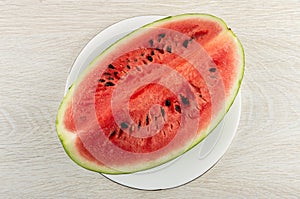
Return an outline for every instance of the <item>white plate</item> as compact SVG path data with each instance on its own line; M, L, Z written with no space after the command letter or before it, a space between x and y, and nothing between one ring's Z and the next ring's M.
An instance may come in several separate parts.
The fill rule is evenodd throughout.
M133 188L148 190L154 190L172 188L185 184L200 176L210 169L220 159L227 149L232 141L237 129L239 121L241 109L241 94L239 93L231 108L222 121L212 133L203 141L191 150L174 160L158 167L144 171L131 174L113 175L102 174L106 177L117 183ZM75 61L69 75L66 85L65 93L81 72L86 68L93 59L114 42L128 33L146 24L163 17L164 16L140 16L121 21L107 28L92 39L84 48Z

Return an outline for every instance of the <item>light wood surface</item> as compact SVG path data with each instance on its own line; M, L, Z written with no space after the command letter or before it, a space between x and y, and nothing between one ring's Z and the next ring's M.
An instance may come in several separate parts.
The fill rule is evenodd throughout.
M0 178L0 198L167 198L300 198L300 48L300 0L273 1L265 0L215 1L202 0L184 1L163 1L153 0L148 2L131 0L121 1L109 1L89 0L85 1L59 0L0 0L0 7ZM239 37L244 46L246 55L246 71L242 89L242 116L236 137L223 158L207 173L189 184L173 189L154 192L135 190L116 184L98 174L86 170L73 163L65 153L55 132L55 119L58 107L63 96L65 84L70 67L82 48L93 36L110 25L126 18L143 15L172 15L187 12L201 12L214 14L224 19Z

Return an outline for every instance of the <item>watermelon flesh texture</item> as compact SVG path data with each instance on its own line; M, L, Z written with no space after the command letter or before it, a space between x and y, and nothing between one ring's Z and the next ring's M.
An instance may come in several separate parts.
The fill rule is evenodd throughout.
M60 107L57 118L57 132L68 155L78 164L88 169L99 172L112 174L127 173L143 170L160 165L177 157L197 144L211 132L221 120L231 105L238 91L243 76L244 66L244 58L242 46L237 38L222 20L211 15L199 14L187 14L167 18L154 22L135 31L114 44L94 60L68 91Z

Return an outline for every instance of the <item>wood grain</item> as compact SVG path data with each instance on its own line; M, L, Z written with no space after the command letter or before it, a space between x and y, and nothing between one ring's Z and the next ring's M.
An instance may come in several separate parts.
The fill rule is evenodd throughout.
M272 1L263 0L219 1L172 1L168 0L164 1L154 0L150 2L128 0L124 1L109 1L89 0L85 1L59 0L21 0L17 1L1 0L0 5L0 132L0 198L159 198L240 198L300 198L300 192L300 59L300 0ZM188 12L201 12L214 14L224 19L239 37L244 46L246 55L246 71L242 89L242 115L237 135L228 151L218 164L203 176L184 186L173 189L155 192L134 190L114 183L99 175L80 168L69 159L63 150L55 132L55 116L64 91L65 82L71 65L82 48L91 38L106 27L120 20L134 16L145 15L170 15Z

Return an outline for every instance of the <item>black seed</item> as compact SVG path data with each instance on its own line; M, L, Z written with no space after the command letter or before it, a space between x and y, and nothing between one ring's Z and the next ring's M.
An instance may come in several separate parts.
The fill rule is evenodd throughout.
M104 72L103 75L105 75L110 76L111 74L107 72Z
M105 80L104 79L100 79L97 81L101 82L105 82Z
M113 86L116 85L112 82L107 82L106 81L105 86Z
M153 58L149 55L148 54L147 58L151 63L153 60Z
M111 63L110 65L109 63L108 68L112 69L116 69L115 68Z
M155 54L153 50L151 51L151 55L154 55Z
M141 125L141 120L139 120L138 125L138 131L140 129Z
M163 118L165 115L165 111L161 106L161 112Z
M156 48L156 49L159 53L164 54L164 50L159 48Z
M147 114L146 119L146 125L149 125L149 116Z
M186 40L183 42L183 45L186 49L188 45L188 42L190 41Z
M181 113L181 109L179 105L175 105L175 110L180 113Z
M149 43L152 48L153 44L153 40L151 40L153 39L149 40Z
M212 72L216 72L216 68L212 67L214 68L210 68L209 71Z
M137 62L138 61L135 57L134 61Z
M115 70L114 75L117 76L118 74L117 70L116 72Z
M127 129L128 128L128 124L126 122L122 122L120 125L122 129Z
M129 65L125 66L129 69L131 68Z
M171 46L168 46L167 48L167 52L171 53L172 51Z
M199 94L199 97L202 98L203 97L202 94Z
M185 104L189 104L189 99L188 98L181 95L181 99L184 105Z
M166 36L164 35L166 34L163 33L159 34L160 39L161 38L164 38Z
M110 139L114 136L116 135L116 131L111 131L113 132L109 135L109 139Z
M144 56L144 53L141 53L141 56Z
M170 105L171 107L171 101L170 100L166 100L165 103L165 105L169 107Z
M147 65L146 64L148 63L144 60L142 60L143 64ZM139 71L140 71L140 70L139 69Z

